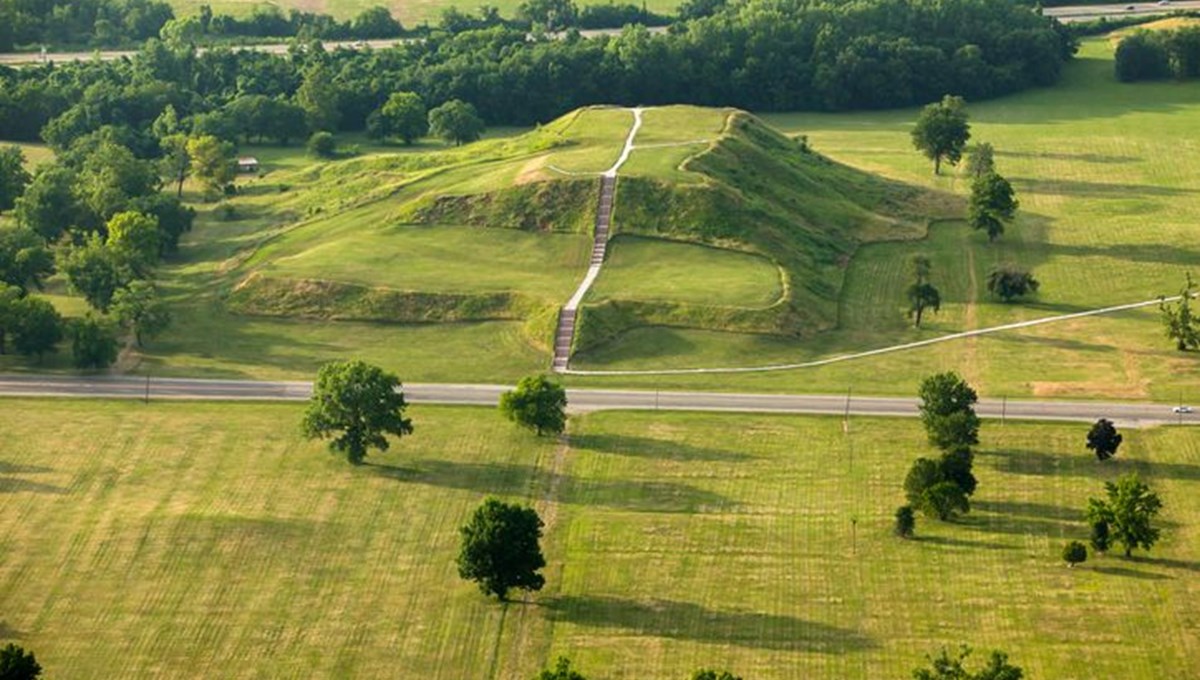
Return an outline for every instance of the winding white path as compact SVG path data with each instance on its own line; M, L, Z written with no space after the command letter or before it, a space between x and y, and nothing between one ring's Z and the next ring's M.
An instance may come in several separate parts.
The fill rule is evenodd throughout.
M619 169L628 159L634 148L634 139L642 124L643 109L639 107L632 109L634 121L626 139L621 153L612 166L601 174L605 177L615 178ZM575 311L598 276L603 264L602 260L590 265L585 277L563 309L570 311ZM597 246L606 246L607 234L603 238L604 243L596 243Z
M634 120L619 156L610 168L601 173L600 197L595 218L593 244L588 270L583 280L565 306L560 310L554 338L552 370L561 373L568 369L571 349L575 332L578 307L598 276L604 263L615 198L616 173L628 159L634 148L633 142L641 126L643 109L639 107L632 109Z
M960 339L1031 327L1051 323L1133 309L1180 300L1182 296L1177 295L1139 302L1113 306L1032 320L961 332L929 339L805 362L747 367L730 367L646 370L576 370L567 368L561 372L573 375L602 376L673 375L767 372L810 368L927 346Z

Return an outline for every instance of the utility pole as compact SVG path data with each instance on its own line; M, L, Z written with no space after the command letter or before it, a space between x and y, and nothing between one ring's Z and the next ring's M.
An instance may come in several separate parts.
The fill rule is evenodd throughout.
M852 386L848 387L845 401L843 423L843 428L846 435L849 435L850 431L850 426L849 422L851 398L852 394Z
M1001 416L1002 423L1002 427L1006 421L1006 407L1007 399L1006 395L1002 395L1002 418Z

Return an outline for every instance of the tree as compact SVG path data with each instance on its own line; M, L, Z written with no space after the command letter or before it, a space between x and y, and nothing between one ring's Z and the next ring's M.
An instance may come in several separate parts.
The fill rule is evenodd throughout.
M339 91L334 83L327 67L319 62L306 71L302 82L295 95L297 104L303 109L309 129L315 131L336 131L340 115L339 108Z
M429 129L429 120L425 105L420 96L412 92L397 92L391 94L383 106L368 119L368 134L374 138L381 139L394 136L398 137L407 145L411 145L413 141L427 134Z
M364 10L354 17L351 26L351 30L354 36L360 39L382 39L398 37L403 34L403 28L400 22L395 19L387 8L380 6L374 6Z
M32 652L26 652L23 648L12 643L7 643L0 651L0 680L35 680L41 673L42 669Z
M67 277L69 289L75 293L82 294L91 307L101 312L106 312L116 291L127 284L133 277L131 273L104 243L97 234L92 234L82 245L61 247L58 251L57 260L58 269Z
M1120 82L1131 82L1140 80L1168 78L1171 74L1170 55L1163 39L1154 32L1145 30L1138 30L1121 39L1115 51L1115 75Z
M460 528L462 542L457 561L460 577L476 581L483 593L496 595L503 602L509 590L515 588L531 591L541 590L545 578L537 572L546 565L538 542L541 537L543 524L534 509L506 503L494 498L488 498L472 515L468 522Z
M693 673L690 680L742 680L741 676L737 676L726 670L718 671L710 669L700 669Z
M519 425L535 430L538 437L546 433L559 434L565 429L567 400L564 388L544 375L524 377L514 390L506 392L500 397L499 408L502 414Z
M329 132L323 130L314 133L310 138L307 144L309 153L320 158L333 158L336 154L336 141L333 135Z
M929 667L914 669L912 676L914 680L1020 680L1024 677L1022 669L1009 663L1007 655L999 651L994 651L989 655L986 665L977 672L973 673L967 670L964 663L971 652L970 648L963 645L956 656L952 656L944 647L937 657L927 657L930 663Z
M1012 220L1019 205L1011 185L1006 179L994 172L987 172L975 178L972 184L972 191L968 203L968 221L974 229L985 231L991 242L1003 234L1006 222Z
M150 216L131 211L114 214L106 226L108 234L106 246L119 261L138 277L149 277L158 260L160 251L160 238L157 220Z
M54 351L54 346L63 338L62 318L50 302L41 298L26 297L19 300L14 310L11 326L13 337L13 346L18 353L28 356L36 356L40 359L44 354Z
M924 311L928 308L936 312L940 309L940 293L929 281L931 266L930 260L925 255L917 255L912 258L911 265L913 276L913 282L906 291L909 302L909 316L914 318L914 325L919 328Z
M31 286L40 290L43 285L43 280L54 271L54 257L42 238L35 232L25 227L14 225L0 225L0 282L14 286L21 290L23 296Z
M210 197L220 194L224 187L233 180L236 170L234 165L232 145L212 135L202 135L188 140L186 146L187 153L190 158L194 176L205 186L206 194Z
M403 417L406 405L399 378L377 367L358 360L329 362L320 368L311 399L302 423L302 431L308 439L331 438L330 449L345 454L349 463L361 465L370 447L385 451L389 448L388 434L399 437L413 433L411 419Z
M162 178L154 164L136 157L132 151L124 145L103 137L100 142L85 156L80 174L78 191L83 203L91 212L94 220L107 220L117 213L126 210L131 199L160 191Z
M19 224L32 230L50 242L57 240L61 234L82 222L84 212L77 194L78 175L73 169L56 164L40 166L22 196L16 201L15 215Z
M151 283L141 280L134 280L127 287L116 290L112 302L112 310L122 327L133 333L138 346L142 348L144 338L157 335L169 326L171 318L164 302L159 297L156 289Z
M518 6L517 13L518 20L543 27L548 31L556 31L572 26L576 23L578 12L577 8L571 0L527 0Z
M1070 541L1064 547L1062 554L1063 559L1070 568L1087 560L1087 550L1085 545L1078 541Z
M1092 427L1088 433L1086 447L1094 451L1098 459L1102 461L1107 460L1114 456L1123 439L1122 435L1118 433L1113 423L1101 417Z
M953 450L978 444L978 433L980 422L973 407L977 400L977 393L955 372L945 372L927 377L923 380L919 390L921 418L928 434L930 442L944 450Z
M176 185L176 197L182 197L183 186L190 172L191 166L191 158L188 152L188 137L181 133L174 133L160 138L159 143L163 153L160 164L163 174L171 179Z
M934 162L935 174L940 174L940 166L943 160L955 166L961 158L966 143L970 136L968 118L963 98L946 94L940 102L929 104L922 111L911 134L914 147Z
M973 467L973 454L969 447L961 447L949 451L943 454L941 461L942 474L946 481L954 482L967 496L972 496L977 487L977 480L972 471Z
M1007 303L1018 297L1034 293L1039 289L1041 283L1033 277L1032 273L1009 265L1004 265L992 269L989 273L987 280L987 288L990 293Z
M902 538L910 538L914 535L916 520L912 505L903 505L898 508L895 513L895 520L894 531L896 535Z
M24 296L21 290L0 281L0 355L4 355L7 351L7 341L8 335L18 322L20 314L20 306Z
M12 209L18 199L32 180L32 176L24 168L24 155L20 147L12 145L0 148L0 213Z
M951 519L957 514L968 513L970 509L969 501L963 490L954 482L948 480L937 483L926 489L922 495L918 507L927 515L946 522Z
M1142 482L1135 472L1121 477L1115 482L1105 482L1106 499L1089 498L1086 516L1091 524L1106 523L1113 541L1123 545L1126 557L1130 556L1133 550L1139 548L1150 550L1161 534L1151 523L1162 507L1161 499Z
M994 149L990 143L981 142L972 146L968 154L966 166L966 172L968 176L977 178L995 171L994 154Z
M479 116L474 106L455 98L429 111L428 118L430 132L435 135L449 142L459 145L477 140L481 135L484 129L484 122Z
M585 676L573 669L570 660L560 655L556 660L553 669L545 669L540 672L534 680L586 680Z
M110 324L89 314L84 318L75 320L71 326L72 344L72 351L75 367L82 369L105 369L117 360L119 346L116 335Z
M1200 348L1200 327L1191 311L1191 303L1195 297L1193 280L1189 271L1186 277L1186 285L1180 292L1180 299L1172 305L1164 300L1160 301L1160 309L1168 338L1175 341L1177 350L1182 351Z
M1089 542L1093 550L1099 553L1105 553L1112 546L1112 541L1108 522L1102 519L1098 519L1090 523L1090 531Z

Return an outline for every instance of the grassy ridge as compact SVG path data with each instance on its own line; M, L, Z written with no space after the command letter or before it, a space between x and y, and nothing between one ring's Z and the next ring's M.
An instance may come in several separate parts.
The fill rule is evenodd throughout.
M677 169L692 176L689 183L639 176L621 179L614 221L620 232L688 240L719 246L732 245L766 255L786 273L784 297L771 310L736 308L662 301L653 303L627 299L616 291L608 293L610 303L582 308L576 350L585 353L620 340L622 334L644 325L810 337L837 324L837 303L846 266L860 244L874 240L913 239L923 235L928 214L918 215L914 206L933 207L936 200L913 188L880 179L830 161L778 133L747 113L727 111L723 130L701 152L686 156ZM707 267L693 269L691 280L701 291L704 283L722 272ZM655 277L654 268L646 267L647 276Z
M1082 446L1082 425L988 423L976 465L980 483L971 516L955 524L919 523L916 541L897 541L889 532L904 470L915 456L928 454L915 420L855 419L846 437L840 419L721 414L597 413L572 420L568 450L518 430L487 409L414 408L415 434L356 469L297 436L300 405L10 401L0 459L0 638L33 649L53 677L378 677L413 667L434 678L529 677L557 654L569 654L590 678L671 680L704 665L722 666L761 680L904 677L929 650L960 643L1008 650L1030 678L1180 680L1200 674L1197 561L1200 550L1200 441L1185 429L1128 430L1120 456L1101 466ZM501 607L455 576L456 529L473 506L488 494L535 504L546 521L547 587L527 603ZM1164 497L1163 539L1149 558L1099 557L1068 571L1058 559L1063 541L1087 535L1079 511L1105 480L1136 470Z

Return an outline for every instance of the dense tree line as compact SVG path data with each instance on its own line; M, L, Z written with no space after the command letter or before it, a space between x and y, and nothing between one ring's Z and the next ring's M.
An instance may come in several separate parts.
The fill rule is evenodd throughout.
M1054 82L1075 44L1058 23L1016 5L978 0L879 0L869 3L837 3L808 0L748 0L681 24L666 34L653 34L642 27L628 27L619 35L585 39L571 34L562 39L530 37L525 31L500 25L453 34L442 32L386 50L326 51L310 43L281 56L216 48L199 54L185 39L150 40L134 58L108 63L81 63L0 73L0 129L10 138L34 140L45 125L47 139L61 148L73 137L109 125L130 127L130 147L142 157L155 155L147 130L168 104L207 133L227 139L273 137L260 122L269 114L276 128L288 129L297 119L293 107L307 80L319 79L332 95L325 98L339 129L359 131L394 92L414 92L429 110L455 98L473 104L489 124L528 124L548 120L579 106L596 103L729 105L758 110L829 110L907 106L937 100L950 91L972 101ZM292 131L279 140L307 137Z
M1115 61L1116 76L1120 81L1127 82L1173 78L1186 80L1200 77L1200 26L1185 26L1177 29L1157 31L1139 30L1122 39L1116 50Z

